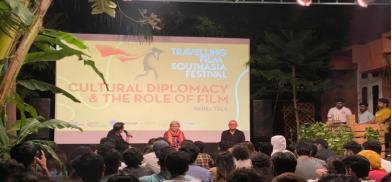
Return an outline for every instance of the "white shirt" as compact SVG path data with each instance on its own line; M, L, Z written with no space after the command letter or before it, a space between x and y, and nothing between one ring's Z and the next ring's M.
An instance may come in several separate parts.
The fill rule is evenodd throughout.
M381 165L384 170L388 173L391 172L391 162L387 160L383 159L381 159Z
M143 158L142 165L141 166L146 168L152 171L156 174L160 173L160 167L158 163L159 160L155 154L155 152L152 152L148 153L144 155L143 154Z
M348 116L352 115L352 114L351 110L346 107L343 106L341 109L339 109L335 107L331 108L328 112L327 118L328 116L328 121L332 121L334 123L346 123L348 119Z
M374 115L367 110L365 112L361 113L359 113L358 118L358 122L359 124L366 123L370 121L374 120Z

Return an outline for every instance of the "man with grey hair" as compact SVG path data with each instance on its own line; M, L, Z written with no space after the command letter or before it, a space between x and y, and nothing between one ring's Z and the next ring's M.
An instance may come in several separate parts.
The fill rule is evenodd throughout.
M225 142L226 143L231 147L238 143L244 142L245 140L245 136L243 132L237 129L237 127L238 125L236 120L230 120L228 124L229 128L228 130L222 132L221 137L221 142Z
M160 150L166 147L169 147L169 143L165 140L162 138L160 139L158 139L154 142L152 147L153 151L144 155L143 156L142 166L152 171L156 174L160 173L160 167L158 163L159 159L158 158Z

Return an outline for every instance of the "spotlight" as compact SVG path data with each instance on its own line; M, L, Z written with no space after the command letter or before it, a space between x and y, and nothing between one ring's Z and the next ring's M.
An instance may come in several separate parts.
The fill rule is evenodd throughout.
M306 7L311 5L312 4L312 0L297 0L297 3L302 6L306 6Z
M367 7L369 2L367 1L369 0L357 0L357 4L362 7L366 8Z
M356 1L358 5L365 8L370 4L374 3L376 1L374 0L358 0Z

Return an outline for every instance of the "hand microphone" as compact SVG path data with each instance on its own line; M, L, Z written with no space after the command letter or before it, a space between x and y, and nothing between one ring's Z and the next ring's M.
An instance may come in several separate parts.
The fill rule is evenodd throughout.
M134 137L131 135L130 133L129 135L127 130L124 130L125 133L127 137Z

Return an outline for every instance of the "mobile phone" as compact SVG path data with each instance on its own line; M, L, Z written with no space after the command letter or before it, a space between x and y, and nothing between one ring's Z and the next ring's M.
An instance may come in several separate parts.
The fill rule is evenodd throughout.
M37 150L35 156L35 157L40 158L41 158L42 153L41 150Z

